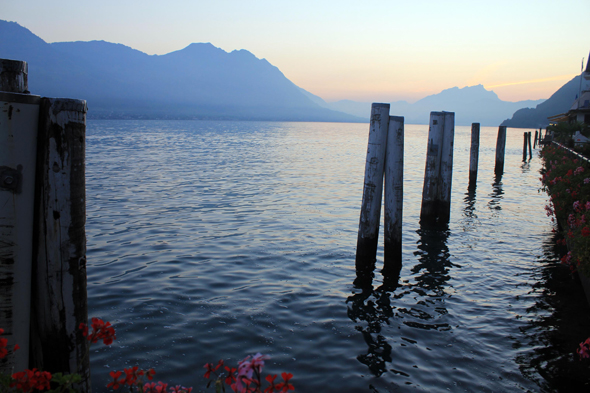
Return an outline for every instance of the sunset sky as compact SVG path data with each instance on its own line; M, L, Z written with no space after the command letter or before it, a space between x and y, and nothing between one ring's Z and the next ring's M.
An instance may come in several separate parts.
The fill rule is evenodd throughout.
M0 19L15 21L48 42L102 40L123 44L149 54L164 54L181 49L194 42L208 42L227 51L245 49L275 65L295 84L329 101L348 99L359 101L414 101L447 88L482 84L506 101L547 98L557 89L580 72L582 57L586 63L590 47L590 33L587 23L590 7L590 0L431 1L427 0L402 1L296 0L262 0L258 1L228 0L203 1L103 0L95 2L64 0L45 1L29 0L0 0Z

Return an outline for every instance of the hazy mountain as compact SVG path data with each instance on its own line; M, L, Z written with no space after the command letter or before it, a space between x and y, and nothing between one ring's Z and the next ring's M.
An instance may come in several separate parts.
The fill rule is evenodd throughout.
M118 118L210 118L312 121L362 121L356 117L320 106L310 98L310 93L303 91L284 76L281 71L264 59L259 59L246 50L239 50L228 53L208 43L192 44L181 50L163 55L149 55L126 46L102 41L47 43L23 27L14 22L0 21L0 57L27 61L29 65L29 89L32 93L44 96L80 98L88 101L89 117Z
M581 75L578 75L564 85L559 89L548 99L534 108L521 109L515 112L512 117L504 121L502 125L511 127L534 128L547 127L549 124L547 117L567 112L570 108L576 99L579 93Z
M456 125L470 125L474 122L478 122L483 126L498 126L505 119L517 110L526 107L533 107L545 100L530 100L515 102L501 101L493 91L488 91L481 85L461 88L455 87L444 90L440 93L428 96L412 104L405 101L399 101L391 103L390 114L404 117L407 124L428 124L430 111L448 111L455 112ZM371 103L358 102L346 100L328 103L330 108L368 119L370 115Z

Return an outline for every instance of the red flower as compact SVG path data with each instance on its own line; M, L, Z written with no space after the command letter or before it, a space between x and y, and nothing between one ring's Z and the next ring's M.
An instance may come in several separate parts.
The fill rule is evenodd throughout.
M82 330L83 336L87 337L87 340L95 344L98 340L102 339L105 345L110 345L116 338L114 329L109 322L105 322L98 318L92 318L91 322L92 332L89 336L88 331L88 326L82 322L79 326L79 329Z
M228 375L225 379L225 383L228 385L232 385L235 381L235 374L237 370L236 368L232 368L227 366L225 366L225 369L228 373Z
M276 389L281 392L283 393L287 393L289 389L290 390L294 390L294 386L288 382L294 376L290 373L283 372L281 375L284 381L276 385Z
M114 379L108 385L107 383L107 388L112 387L113 390L117 390L120 386L120 385L125 383L125 378L124 378L119 381L118 378L121 376L122 372L120 371L112 371L108 374Z
M581 233L583 237L586 237L590 236L590 228L589 228L586 226L582 229Z
M276 374L273 376L269 375L266 377L266 381L269 382L270 385L264 390L264 393L273 393L276 388L274 381L276 379L277 375Z

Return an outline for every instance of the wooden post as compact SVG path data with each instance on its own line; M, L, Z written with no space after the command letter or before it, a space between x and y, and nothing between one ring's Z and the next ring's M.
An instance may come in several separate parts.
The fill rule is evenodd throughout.
M428 149L427 154L420 220L422 225L427 226L432 226L447 225L450 217L450 202L452 175L454 135L454 112L431 112L430 119Z
M28 93L28 64L23 61L0 59L0 91L16 93Z
M390 104L372 103L370 125L362 202L357 243L356 258L356 266L357 274L368 271L372 271L376 257L380 219L380 214L382 198L385 156L389 123L389 114Z
M502 176L504 171L505 148L506 140L506 126L499 126L498 134L497 138L496 151L495 170L494 171L496 176Z
M528 147L529 153L529 160L532 159L532 144L531 142L532 132L529 131L527 134Z
M476 184L477 179L478 163L479 150L480 128L480 123L472 123L471 136L470 164L469 171L469 188L474 188Z
M526 132L524 132L523 137L523 162L526 161L527 151L527 139L528 133Z
M402 229L403 207L403 175L404 153L404 117L390 116L389 121L385 165L384 237L384 274L397 273L401 269L402 257Z
M537 144L539 140L538 136L538 132L536 129L535 133L534 142L533 148L536 148L537 146Z
M29 368L29 339L31 295L31 267L33 243L33 224L35 172L39 105L40 97L31 95L0 92L0 328L5 329L2 337L8 340L8 355L0 361L0 372L7 375ZM13 89L14 83L8 83L3 72L1 89ZM17 343L21 349L13 354L12 350Z
M76 388L86 392L90 392L90 380L88 343L78 329L80 323L87 323L85 208L85 138L86 102L82 100L51 98L41 98L39 125L39 145L38 152L35 206L35 228L33 270L31 357L31 366L53 372L76 373L82 375L82 381Z

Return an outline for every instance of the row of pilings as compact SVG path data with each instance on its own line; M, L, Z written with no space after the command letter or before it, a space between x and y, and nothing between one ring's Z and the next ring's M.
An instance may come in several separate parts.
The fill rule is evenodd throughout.
M362 201L360 216L355 264L357 273L357 285L362 286L370 282L375 268L382 201L383 195L384 217L384 256L383 275L392 277L397 276L402 266L402 236L404 141L404 117L389 115L390 104L374 103L371 110L370 124ZM455 122L455 113L443 112L430 112L428 140L420 216L420 225L422 229L447 230L450 218ZM469 190L475 190L479 157L480 123L473 123L471 129L471 140L469 174ZM504 173L504 166L506 142L506 126L499 126L496 144L496 151L494 172L497 179ZM525 155L527 150L532 158L531 133L525 133ZM540 130L535 136L535 145L542 140Z

